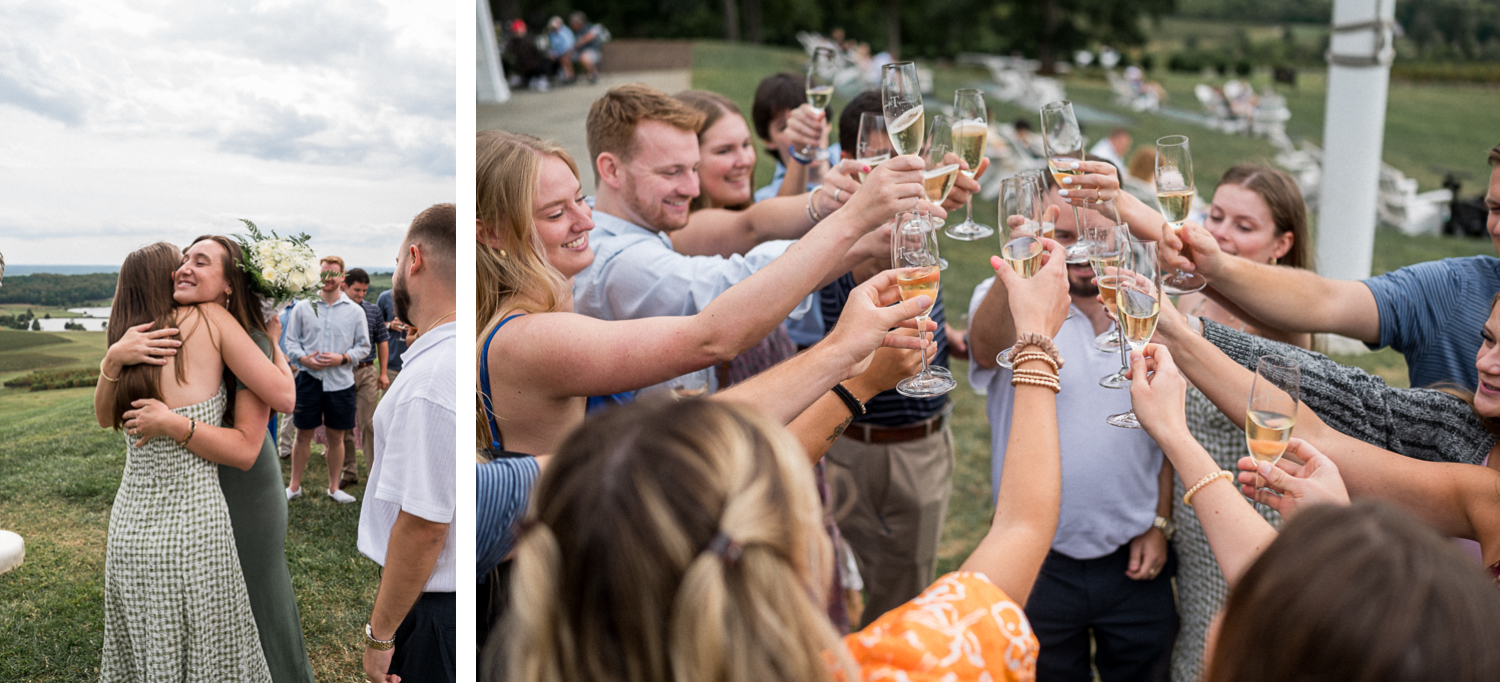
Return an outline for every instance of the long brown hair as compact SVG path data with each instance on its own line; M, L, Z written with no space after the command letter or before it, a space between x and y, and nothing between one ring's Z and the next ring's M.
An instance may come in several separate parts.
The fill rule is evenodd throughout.
M800 680L857 679L847 653L823 610L832 574L832 546L820 526L821 511L811 473L799 444L781 426L749 410L722 401L645 401L613 409L588 420L565 440L532 495L533 508L515 549L509 621L486 646L483 674L497 680ZM736 545L714 546L721 534Z
M1289 251L1277 260L1277 264L1302 269L1315 270L1305 199L1295 181L1286 172L1268 166L1253 164L1239 164L1227 170L1220 179L1219 185L1237 185L1256 193L1266 204L1271 214L1276 238L1289 232L1293 234L1293 242Z
M1350 506L1320 506L1307 509L1285 525L1279 535L1246 572L1229 597L1205 680L1500 680L1500 593L1491 579L1446 540L1408 514L1383 502L1363 501Z
M743 120L743 114L737 105L730 99L718 93L704 90L688 90L677 93L674 97L691 108L703 114L703 120L697 130L697 138L701 147L707 131L726 115L738 116ZM709 207L711 199L702 191L690 201L689 208L690 212ZM754 201L752 196L752 200L735 206L723 207L735 210L742 210Z
M253 292L251 276L239 265L244 258L242 249L238 242L219 235L202 235L192 241L188 248L205 240L214 242L223 248L225 253L220 262L230 293L225 303L225 307L247 334L253 335L258 332L265 337L267 331L261 308L261 298ZM236 377L226 363L222 376L228 392L222 423L225 427L232 427L233 423ZM269 340L272 345L280 340Z
M1500 437L1500 418L1486 416L1480 413L1474 401L1475 392L1454 382L1442 381L1425 388L1443 392L1460 399L1466 403L1479 422L1483 426L1494 436ZM1500 303L1500 292L1491 299L1490 310L1492 315L1496 305Z
M181 263L181 252L176 246L165 242L158 242L130 252L121 267L106 329L108 344L112 345L121 339L131 327L150 322L154 331L174 327L176 323L173 295L173 273ZM123 427L123 413L130 410L132 401L146 398L162 400L161 381L161 366L145 363L123 367L113 387L113 426L117 431ZM178 348L174 361L174 375L179 385L186 382L183 346ZM172 337L179 340L187 336L180 334Z

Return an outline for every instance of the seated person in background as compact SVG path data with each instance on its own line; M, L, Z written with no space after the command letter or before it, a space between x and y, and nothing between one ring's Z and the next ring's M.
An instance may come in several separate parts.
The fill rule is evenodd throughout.
M602 47L607 38L607 33L601 25L588 22L585 14L581 11L574 11L569 16L568 25L574 38L573 45L558 58L563 72L565 83L570 84L576 80L573 63L577 62L583 66L590 85L598 81L598 68L602 55Z
M1184 480L1195 482L1183 500L1196 511L1225 577L1233 588L1206 669L1206 680L1491 680L1500 674L1500 653L1492 645L1500 635L1500 592L1459 551L1407 515L1379 503L1363 502L1351 507L1338 472L1367 468L1366 460L1350 460L1341 468L1299 439L1293 439L1289 455L1306 459L1300 468L1283 459L1296 476L1264 464L1257 472L1287 493L1276 501L1287 522L1279 536L1232 484L1233 476L1219 467L1188 433L1182 404L1186 384L1165 347L1153 343L1132 357L1132 402L1140 422L1162 448ZM1492 502L1496 481L1484 484L1489 508L1500 509ZM1458 468L1389 457L1409 466ZM1384 487L1397 489L1412 478L1389 478ZM1253 475L1244 473L1240 482L1254 485ZM1248 394L1248 378L1241 399Z
M553 72L554 62L539 50L524 21L517 19L508 25L510 36L504 44L501 56L513 87L528 85L531 89L545 91L548 85L547 78Z
M757 87L752 107L752 117L755 129L770 156L777 161L776 169L770 184L755 191L755 199L759 201L775 196L799 195L810 190L817 184L812 178L818 177L840 158L838 147L828 148L827 158L810 157L801 159L796 150L812 146L825 149L831 128L830 123L835 112L831 105L820 114L807 104L805 77L796 74L784 72L765 77Z
M547 29L548 44L547 49L547 56L564 69L565 78L563 84L571 84L571 65L563 61L565 56L571 52L576 41L574 34L565 24L560 16L553 16L548 20Z
M648 402L616 409L586 423L564 443L536 486L534 511L516 543L512 605L502 637L491 636L481 664L481 677L511 680L866 680L955 677L960 680L1032 680L1037 647L1021 610L1056 525L1060 488L1053 390L1044 385L1018 386L1014 420L1033 428L1014 430L1004 489L988 533L956 573L946 575L926 591L922 599L891 612L865 630L840 640L820 608L829 589L832 551L818 524L820 512L805 453L773 422L748 409L702 400L673 403ZM1027 281L1011 273L1006 283L1019 329L1046 339L1060 325L1066 310L1061 247L1049 241L1048 264ZM1052 371L1039 346L1021 365L1045 375Z

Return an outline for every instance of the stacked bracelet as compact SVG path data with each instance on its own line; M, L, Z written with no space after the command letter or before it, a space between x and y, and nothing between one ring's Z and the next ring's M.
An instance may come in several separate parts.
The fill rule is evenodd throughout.
M806 207L806 212L808 217L814 225L815 225L825 218L816 210L815 203L815 198L818 192L822 190L824 186L820 185L812 190L808 196L808 201Z
M1191 498L1200 490L1220 478L1229 479L1232 483L1234 476L1231 472L1224 470L1219 470L1204 477L1186 491L1183 497L1183 501L1185 505L1191 506Z
M1012 365L1017 366L1024 362L1034 360L1040 360L1051 366L1055 376L1060 370L1060 364L1050 356L1040 351L1025 351L1012 356Z
M860 417L865 415L867 410L863 403L856 398L846 387L839 383L832 388L834 392L844 403L853 417Z
M1011 381L1012 387L1022 384L1049 388L1056 394L1060 392L1060 382L1057 376L1044 371L1020 369L1014 370Z

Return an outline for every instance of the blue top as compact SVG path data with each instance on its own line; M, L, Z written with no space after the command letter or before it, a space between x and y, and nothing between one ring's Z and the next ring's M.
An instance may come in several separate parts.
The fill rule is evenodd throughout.
M400 371L402 367L401 356L407 347L405 332L388 334L388 365L390 370ZM387 324L396 319L392 291L386 290L380 294L377 300L377 305L380 311L382 321Z
M1481 332L1490 312L1490 302L1500 288L1500 258L1485 256L1441 259L1413 265L1362 281L1373 293L1379 311L1380 337L1374 348L1389 346L1405 355L1412 387L1428 387L1441 382L1453 382L1470 391L1477 390L1476 356L1482 343Z
M319 352L343 354L353 359L364 358L372 348L364 310L344 293L339 291L339 297L331 307L320 298L312 300L299 300L293 308L285 326L282 344L292 365L320 380L325 391L337 391L354 386L353 365L336 365L317 370L303 366L300 362L301 358Z
M768 185L757 190L753 195L754 202L758 202L776 196L783 182L786 171L785 165L779 161L777 161L773 177ZM841 160L842 152L841 147L838 143L834 143L828 147L828 158L831 165L837 165ZM811 191L816 185L809 184L806 191ZM785 149L779 153L786 154Z
M948 403L947 396L919 398L905 396L893 389L879 394L866 403L866 415L854 419L854 422L885 426L904 426L929 419L940 413ZM822 314L828 329L832 330L837 323L851 292L856 286L852 273L848 273L819 291ZM945 321L944 304L940 287L929 316L938 326L933 338L938 348L932 365L947 367L948 345L944 327Z
M526 314L518 313L503 319L486 337L480 356L479 381L481 396L492 437L490 446L496 451L503 450L500 438L500 433L494 414L488 369L488 351L491 341L498 330L511 320ZM586 412L591 413L609 406L625 404L634 400L634 392L623 392L605 396L588 397L586 404Z
M575 37L573 32L568 26L564 25L555 30L548 30L548 45L547 54L554 59L556 59L573 48L575 44Z
M539 477L539 466L534 456L502 458L476 466L476 529L477 535L476 556L479 582L483 582L489 572L501 563L510 551L515 541L517 523L527 509L529 495Z

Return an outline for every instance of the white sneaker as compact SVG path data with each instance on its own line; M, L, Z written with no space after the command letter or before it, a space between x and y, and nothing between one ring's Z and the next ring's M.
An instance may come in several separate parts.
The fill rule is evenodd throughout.
M341 504L346 504L356 502L357 499L341 490L335 490L328 492L329 497Z
M294 491L289 487L285 490L287 501L289 502L295 499L299 498L303 495L301 489Z

